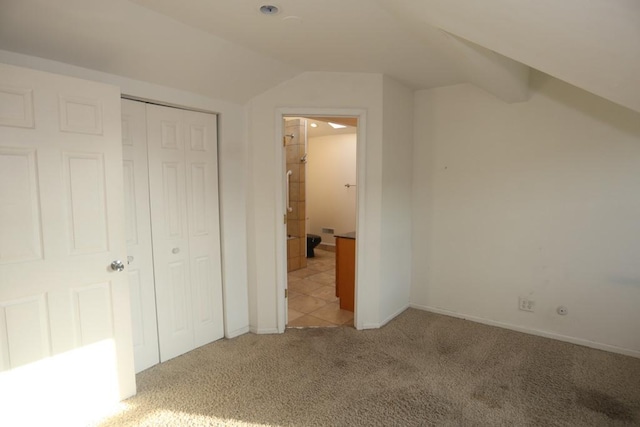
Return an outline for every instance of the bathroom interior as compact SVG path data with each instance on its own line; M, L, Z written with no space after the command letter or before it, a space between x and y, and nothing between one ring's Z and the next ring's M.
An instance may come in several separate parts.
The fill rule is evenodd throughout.
M357 118L345 117L296 117L285 117L283 141L285 161L287 252L287 285L288 293L287 328L353 326L354 310L355 242L357 187L356 178Z

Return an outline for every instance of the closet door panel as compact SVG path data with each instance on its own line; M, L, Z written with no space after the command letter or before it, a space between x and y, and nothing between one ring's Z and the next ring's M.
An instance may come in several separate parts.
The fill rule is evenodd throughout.
M128 271L131 301L135 370L139 372L159 363L158 337L157 332L155 291L153 267L150 211L149 202L149 185L147 155L147 137L146 108L144 103L122 99L122 132L124 187Z
M190 307L193 296L191 286L191 268L190 263L185 172L185 156L183 110L151 105L147 105L147 130L149 161L149 179L154 263L160 356L162 362L194 349L194 332Z
M197 347L221 338L224 334L223 327L221 269L218 192L217 155L217 129L216 116L202 113L185 111L186 166L188 219L190 259L194 299L192 305L195 341Z

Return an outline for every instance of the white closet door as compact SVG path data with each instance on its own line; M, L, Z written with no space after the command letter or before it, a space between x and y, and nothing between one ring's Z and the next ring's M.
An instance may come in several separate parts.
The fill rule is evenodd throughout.
M217 136L216 117L210 114L183 111L185 130L187 200L188 212L189 247L193 295L192 307L195 341L195 348L224 336L223 325L220 241L219 220L217 161Z
M165 107L147 105L150 193L159 341L161 362L223 337L221 302L222 297L219 243L219 238L215 116L196 113Z
M123 207L120 93L116 87L0 64L0 372L0 425L73 425L135 392L130 310L127 274L111 269L112 260L126 260Z
M192 300L187 222L185 174L184 127L180 110L152 105L147 105L148 149L151 214L159 341L161 361L165 361L191 350L193 346L193 328L190 305Z
M156 307L154 281L149 198L146 122L146 110L145 103L127 100L122 100L122 129L124 196L125 207L128 274L130 289L135 369L139 372L159 363L159 354L156 315Z

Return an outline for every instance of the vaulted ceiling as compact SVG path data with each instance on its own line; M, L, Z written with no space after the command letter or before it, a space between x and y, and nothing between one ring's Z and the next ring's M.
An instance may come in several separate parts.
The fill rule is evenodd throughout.
M529 69L534 68L632 109L640 112L640 1L633 0L199 0L0 0L0 49L37 56L199 93L212 97L240 103L304 71L336 71L386 73L416 90L467 82L472 83L511 103L527 99ZM259 13L262 4L276 4L280 12L269 16Z

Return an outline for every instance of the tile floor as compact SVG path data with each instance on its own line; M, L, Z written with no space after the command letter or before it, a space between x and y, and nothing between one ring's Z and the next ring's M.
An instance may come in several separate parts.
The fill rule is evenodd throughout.
M315 258L307 258L307 267L288 273L288 288L289 292L288 305L288 327L320 327L353 326L353 312L339 309L339 300L335 295L335 253L315 248Z

